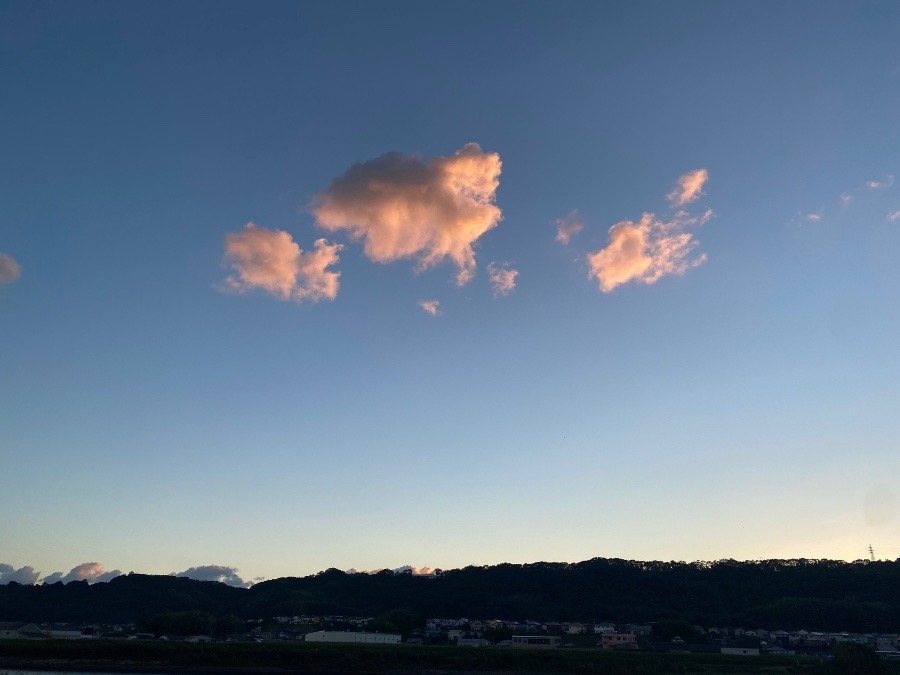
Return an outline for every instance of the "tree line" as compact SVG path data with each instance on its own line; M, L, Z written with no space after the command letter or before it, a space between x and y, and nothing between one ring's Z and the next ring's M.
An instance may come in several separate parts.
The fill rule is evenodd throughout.
M104 583L73 582L33 586L12 583L0 587L0 620L118 623L141 621L165 612L205 612L218 617L231 615L244 619L302 615L384 616L400 608L422 617L498 618L507 620L644 622L665 620L682 621L703 626L734 626L860 632L900 632L900 561L768 560L761 561L667 562L597 558L577 563L502 564L449 570L430 577L384 571L375 574L347 573L333 568L307 577L269 580L246 589L180 577L128 574Z

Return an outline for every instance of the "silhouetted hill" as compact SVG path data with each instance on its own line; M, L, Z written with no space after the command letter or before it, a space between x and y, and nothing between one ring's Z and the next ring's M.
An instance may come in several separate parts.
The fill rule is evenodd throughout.
M117 577L107 583L69 582L35 586L12 583L0 587L0 616L3 620L77 622L106 622L111 623L128 622L166 611L184 611L202 609L219 615L240 610L246 599L246 591L217 582L192 580L184 577L129 574Z
M90 586L82 582L36 586L9 585L0 588L0 620L113 622L140 619L165 611L203 610L218 615L233 613L243 618L262 618L280 615L319 614L377 616L398 608L409 608L422 617L453 617L552 620L604 620L635 622L676 619L708 626L732 625L791 629L870 631L900 631L900 561L773 560L746 562L727 560L708 563L646 562L599 558L573 564L562 563L504 564L447 571L434 578L401 573L349 574L333 568L304 578L284 578L263 582L246 589L170 576L128 575Z

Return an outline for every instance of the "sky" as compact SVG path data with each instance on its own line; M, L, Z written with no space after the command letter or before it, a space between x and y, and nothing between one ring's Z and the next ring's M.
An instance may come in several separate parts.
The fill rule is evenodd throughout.
M900 4L893 2L495 2L0 2L0 409L0 581L105 580L118 572L178 573L236 583L340 569L418 568L616 558L666 560L869 557L899 557L900 383Z

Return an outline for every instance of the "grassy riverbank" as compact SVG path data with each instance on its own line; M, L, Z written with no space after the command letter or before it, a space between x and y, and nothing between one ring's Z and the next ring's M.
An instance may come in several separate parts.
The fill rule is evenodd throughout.
M836 672L832 667L815 659L796 657L737 657L714 654L706 655L605 652L594 649L523 650L506 648L474 648L276 643L251 644L231 643L170 643L155 641L95 640L68 641L0 641L0 667L99 670L123 672L159 671L206 672L223 670L322 673L423 673L445 671L479 673L588 673L608 675L679 674L683 673L728 674L794 673L804 675ZM890 668L889 673L900 673L900 668Z

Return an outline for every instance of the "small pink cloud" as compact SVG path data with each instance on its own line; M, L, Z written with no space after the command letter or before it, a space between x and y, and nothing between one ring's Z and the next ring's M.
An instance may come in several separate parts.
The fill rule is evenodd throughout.
M597 279L601 291L610 292L618 286L633 281L651 285L666 275L680 275L706 261L706 255L690 256L698 244L691 234L683 230L687 227L697 224L699 220L679 211L670 222L661 220L651 213L645 213L638 223L628 220L622 221L609 228L609 244L604 248L588 254L589 276Z
M681 176L677 181L677 185L667 196L668 201L675 207L679 207L692 202L699 198L703 193L703 188L708 179L708 171L702 168L687 173Z
M822 217L821 213L815 212L811 213L807 213L804 217L807 221L815 222L819 222Z
M314 196L310 208L320 228L330 232L345 232L353 239L363 241L365 254L373 261L387 263L410 258L416 259L418 272L449 260L456 265L456 283L462 287L473 277L476 267L474 244L481 236L499 223L503 212L494 204L502 166L498 153L484 153L476 143L469 143L452 155L423 159L416 155L391 153L351 167L324 191Z
M16 281L21 275L21 268L17 261L9 254L0 253L0 286Z
M417 304L419 305L421 309L431 316L436 316L440 315L439 304L441 303L437 300L433 299L422 299L424 300L419 300Z
M494 292L494 297L505 296L512 292L516 286L516 279L519 273L518 270L509 267L509 263L502 263L498 265L491 261L487 268L488 276Z
M847 206L852 203L854 198L852 194L845 192L840 195L839 199L839 203L843 206Z
M577 210L573 210L564 217L556 221L556 241L563 245L568 245L572 237L580 233L584 228L584 223L580 214Z
M893 222L893 221L897 221L900 220L900 210L898 210L893 212L888 215L888 219Z
M261 289L283 300L306 301L334 300L338 293L340 272L329 271L329 267L339 262L338 252L343 247L338 244L330 244L324 239L318 239L314 244L314 250L304 253L287 232L257 227L252 221L241 231L227 234L225 244L225 260L235 272L222 283L222 290L243 293L256 289Z

